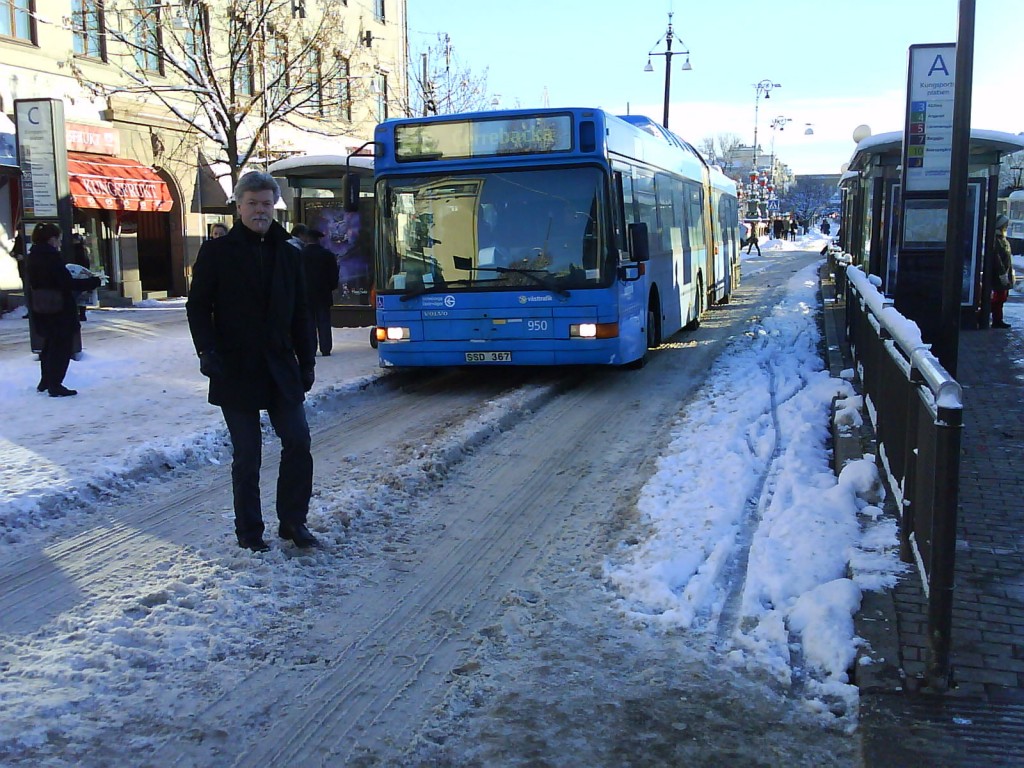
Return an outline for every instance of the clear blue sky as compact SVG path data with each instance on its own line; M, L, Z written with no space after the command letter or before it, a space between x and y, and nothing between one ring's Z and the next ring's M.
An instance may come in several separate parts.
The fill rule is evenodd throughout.
M782 85L759 103L758 142L768 152L772 144L771 120L782 115L793 121L774 136L776 153L798 173L836 173L853 151L852 130L865 123L875 132L902 130L908 48L910 44L956 42L959 0L789 0L773 3L755 0L524 0L511 3L475 0L409 0L409 41L414 55L436 40L437 32L449 33L456 57L476 73L487 71L488 92L500 95L501 106L541 106L546 87L551 106L598 106L615 113L643 113L662 120L665 56L652 57L653 73L643 72L650 51L665 52L663 37L671 9L676 38L673 53L686 46L694 70L681 71L685 56L672 57L670 127L692 142L721 133L735 133L748 145L754 137L755 83L769 79ZM1020 87L1024 64L1024 0L977 0L972 126L1015 133L1024 132L1024 93ZM805 123L813 124L814 136L805 136Z

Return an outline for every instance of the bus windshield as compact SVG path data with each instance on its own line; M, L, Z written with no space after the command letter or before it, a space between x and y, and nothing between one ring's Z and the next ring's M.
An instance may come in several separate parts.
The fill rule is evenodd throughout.
M606 256L604 214L604 177L601 169L580 167L543 170L503 171L383 178L377 188L380 222L378 260L378 289L417 293L433 290L495 289L499 290L548 289L558 292L607 284L614 271Z

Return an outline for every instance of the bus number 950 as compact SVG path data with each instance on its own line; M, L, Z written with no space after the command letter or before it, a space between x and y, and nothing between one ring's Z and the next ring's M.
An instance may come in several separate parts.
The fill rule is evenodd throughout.
M548 329L548 320L528 320L527 325L527 330L530 332L546 332Z

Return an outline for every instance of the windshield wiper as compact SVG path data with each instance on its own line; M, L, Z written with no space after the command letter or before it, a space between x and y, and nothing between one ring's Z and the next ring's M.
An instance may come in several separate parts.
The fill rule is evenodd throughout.
M422 295L434 292L440 292L446 290L449 286L456 285L461 285L470 286L478 283L491 282L495 282L498 280L460 279L456 279L428 285L424 284L415 288L409 289L401 295L400 300L405 302Z
M475 267L479 270L484 270L493 271L504 274L518 274L523 275L530 279L536 284L560 296L568 297L572 294L566 289L553 285L550 279L551 275L546 269L530 269L511 267L505 267L497 266L495 267Z
M469 257L454 256L454 263L456 268L465 271L488 271L503 274L518 274L523 275L542 287L564 297L570 297L568 290L554 286L549 279L551 275L547 269L530 269L513 267L493 266L475 266ZM538 276L543 274L545 277Z

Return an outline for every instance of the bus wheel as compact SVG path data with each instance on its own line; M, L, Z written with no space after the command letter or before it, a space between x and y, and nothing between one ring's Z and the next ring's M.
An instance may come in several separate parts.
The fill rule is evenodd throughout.
M661 341L659 309L657 303L653 301L649 305L647 316L646 343L648 349L655 349L660 345Z
M701 319L704 308L705 298L702 275L698 274L697 278L696 287L695 317L686 325L686 330L695 330L700 327Z
M370 344L373 349L378 349L378 342L376 334L376 327L372 326L370 329L369 340Z
M646 348L641 357L622 366L625 370L637 370L644 367L648 358L648 350L656 348L660 343L660 334L658 328L658 320L657 306L653 301L649 307L647 314L646 335Z

